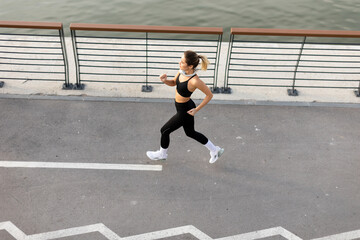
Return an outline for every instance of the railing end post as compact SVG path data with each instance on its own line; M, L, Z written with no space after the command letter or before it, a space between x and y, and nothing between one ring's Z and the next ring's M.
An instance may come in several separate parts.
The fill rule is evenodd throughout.
M227 94L231 94L232 92L231 88L227 87L222 87L220 91L222 92L220 93Z
M1 89L4 85L4 82L2 81L0 81L0 87Z
M293 89L288 89L287 92L289 96L298 96L299 93L296 89L292 88Z
M152 86L144 85L142 87L142 92L152 92L152 88L153 90Z
M354 92L356 96L356 97L360 97L360 90L358 90L354 91Z

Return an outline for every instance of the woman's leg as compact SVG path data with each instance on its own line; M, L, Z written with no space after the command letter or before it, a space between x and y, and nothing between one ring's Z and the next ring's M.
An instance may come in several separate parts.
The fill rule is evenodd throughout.
M161 128L161 148L166 149L169 147L170 141L170 133L176 130L182 126L183 125L181 117L179 113L177 113Z
M185 132L187 136L194 139L204 145L208 143L208 139L203 134L196 131L195 130L194 123L195 125L194 118L194 117L188 114L183 116L184 120L184 124L183 127Z

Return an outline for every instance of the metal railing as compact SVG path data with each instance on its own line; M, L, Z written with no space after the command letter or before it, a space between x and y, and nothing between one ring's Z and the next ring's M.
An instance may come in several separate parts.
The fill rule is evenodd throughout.
M287 87L289 96L298 96L297 88L327 88L350 89L356 90L355 92L356 96L360 97L360 43L356 43L339 42L339 39L360 38L360 31L327 31L305 30L264 29L232 28L230 38L226 65L224 86L221 92L228 93L232 92L230 86L275 87ZM309 41L309 38L336 38L337 41L326 40L328 42ZM281 37L285 41L265 41L270 36L274 36ZM256 38L250 40L247 38Z
M76 77L77 81L76 86L79 90L84 88L83 82L118 83L131 83L143 84L142 91L148 92L152 91L152 87L148 84L161 84L158 78L160 74L166 72L169 77L175 76L179 68L178 65L183 52L190 49L207 56L210 62L210 66L207 72L200 71L199 74L206 84L210 86L215 93L218 89L217 84L217 78L220 52L223 32L222 28L147 26L118 25L88 24L72 23L70 27L73 44L74 54L76 66ZM104 36L99 36L98 31L112 32L118 35L108 37ZM78 36L77 31L86 31L95 32L95 36L85 35ZM134 33L137 37L129 36Z
M35 31L45 31L50 34L36 34L4 33L0 33L0 80L7 80L40 81L59 81L64 82L63 89L70 89L68 63L66 52L64 35L62 23L32 22L4 21L0 21L0 28L38 29ZM4 81L0 81L0 87L4 86ZM49 78L49 74L54 76ZM55 30L55 33L50 32Z

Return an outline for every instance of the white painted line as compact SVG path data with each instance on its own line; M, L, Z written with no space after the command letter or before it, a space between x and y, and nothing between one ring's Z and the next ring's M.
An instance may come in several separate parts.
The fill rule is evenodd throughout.
M102 224L93 224L95 225L91 225L80 227L72 228L56 231L31 235L26 239L30 240L47 240L61 238L89 233L98 232L102 229L104 225ZM117 238L120 239L122 238Z
M168 237L176 236L186 234L191 234L199 239L204 240L212 240L212 238L211 238L193 226L189 225L190 226L185 226L181 227L168 229L166 230L148 233L134 236L126 237L122 238L122 240L153 240L162 239Z
M302 239L293 234L281 227L276 227L274 228L266 229L258 231L251 232L243 234L232 236L216 239L217 240L252 240L275 236L281 236L289 240L302 240Z
M92 163L80 163L58 162L29 162L23 161L25 162L17 161L0 161L0 167L11 168L44 168L67 169L84 169L107 170L125 170L148 171L162 171L162 165L151 165L129 164L114 164Z
M9 221L7 222L1 222L0 225L0 230L4 230L6 231L17 240L24 240L26 238L26 234L24 233L12 223Z
M360 230L356 230L358 231L352 231L339 234L329 236L320 238L312 239L315 240L348 240L359 239L360 237Z

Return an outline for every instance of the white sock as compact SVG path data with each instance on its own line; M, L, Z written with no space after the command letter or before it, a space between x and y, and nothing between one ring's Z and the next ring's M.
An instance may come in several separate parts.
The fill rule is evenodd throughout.
M161 147L160 148L160 154L163 156L167 154L167 150L169 149L165 149Z
M208 151L214 152L218 149L216 147L209 139L208 141L204 146L208 148L210 150Z

